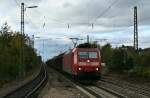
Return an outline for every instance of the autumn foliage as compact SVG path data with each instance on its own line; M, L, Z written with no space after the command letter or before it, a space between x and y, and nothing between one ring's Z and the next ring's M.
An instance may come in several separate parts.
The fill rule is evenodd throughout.
M0 80L9 80L19 78L23 76L28 72L36 67L38 67L39 63L39 61L34 49L28 44L26 43L29 41L29 37L24 35L22 35L18 32L11 31L10 28L6 22L1 28L0 33Z

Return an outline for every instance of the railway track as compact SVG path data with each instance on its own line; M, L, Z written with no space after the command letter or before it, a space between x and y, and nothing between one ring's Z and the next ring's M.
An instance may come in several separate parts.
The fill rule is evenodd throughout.
M47 75L46 70L44 64L41 68L40 72L37 76L37 77L33 79L33 80L19 88L14 91L9 93L3 97L1 98L36 98L37 96L37 94L36 94L39 89L43 87L46 83L47 79Z
M150 88L146 86L142 85L140 85L140 86L136 84L132 84L128 82L123 81L114 79L110 77L105 77L101 80L107 82L108 82L122 86L125 86L123 87L128 86L132 89L135 90L139 90L139 89L143 92L149 93L150 96Z
M89 86L82 86L84 89L94 96L96 97L94 98L128 98L114 91L109 90L98 86L96 84L95 86L93 85Z
M113 90L125 95L129 98L134 98L132 97L136 98L140 98L138 97L143 98L150 98L150 89L147 87L140 86L142 87L140 87L137 85L132 84L127 82L114 79L111 78L111 79L107 77L103 77L101 80L101 81L98 82L98 86L99 85L103 86L107 88L108 87Z
M99 85L95 82L96 83L91 83L85 84L81 82L77 82L72 79L68 79L72 81L70 82L73 82L79 90L85 93L91 98L128 98L128 97L120 93L113 90L109 89L109 87L106 88L101 85Z
M71 78L67 76L62 72L59 71L55 69L53 69L56 73L65 77L66 77L67 80L71 82L73 82L71 83L75 85L74 86L82 92L86 94L88 96L90 97L88 98L126 98L126 97L114 91L111 91L111 90L100 87L94 83L93 85L93 83L91 84L86 85L79 82L75 81Z
M124 81L115 80L111 80L107 78L106 80L106 78L102 78L101 80L96 83L89 85L84 85L74 81L74 80L69 78L62 73L57 71L60 75L61 74L70 80L70 81L74 83L76 87L77 88L81 91L88 95L91 98L150 98L149 95L150 93L148 93L149 89L150 88L143 88L135 86L131 86L133 85L127 83L126 85L124 82ZM148 91L147 92L147 93L144 92ZM142 90L144 91L141 91Z
M106 80L106 78L102 78L101 80L96 83L93 84L95 85L85 86L82 85L81 87L85 89L87 91L94 96L96 97L94 98L150 98L150 88L148 87L142 86L140 87L137 85L132 84L127 82L114 79L111 80L107 78Z

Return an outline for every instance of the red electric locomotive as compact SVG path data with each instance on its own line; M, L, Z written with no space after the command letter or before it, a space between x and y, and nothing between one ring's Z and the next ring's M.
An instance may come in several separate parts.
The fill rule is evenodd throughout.
M63 56L63 63L62 70L67 73L70 74L75 77L84 78L100 78L101 67L101 63L100 50L97 48L75 48L73 49L68 52L66 52Z

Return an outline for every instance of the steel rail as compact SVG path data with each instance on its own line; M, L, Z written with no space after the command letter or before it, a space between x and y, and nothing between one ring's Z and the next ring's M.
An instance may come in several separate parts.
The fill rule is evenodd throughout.
M134 85L129 83L123 82L119 81L121 82L118 82L119 80L118 81L114 80L113 81L105 79L101 79L101 81L106 82L110 84L116 85L116 86L128 88L128 89L139 93L140 94L145 95L150 97L150 92L149 88L145 88Z
M29 97L33 95L31 94L33 94L40 88L43 83L44 85L44 83L47 79L47 75L45 67L45 65L43 65L44 67L44 77L40 83L31 91L25 96L25 98L29 98Z
M32 96L42 85L42 84L46 83L47 77L47 75L46 70L44 64L43 66L42 64L41 69L39 73L34 79L22 86L18 88L11 92L10 92L3 97L1 98L30 98L30 96Z

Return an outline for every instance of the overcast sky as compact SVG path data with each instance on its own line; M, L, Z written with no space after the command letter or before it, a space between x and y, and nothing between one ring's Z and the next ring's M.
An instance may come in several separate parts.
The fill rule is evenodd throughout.
M25 33L31 36L33 33L35 37L40 37L39 39L35 38L35 46L38 50L37 51L47 59L53 56L65 51L73 46L71 42L68 38L73 37L79 37L85 39L87 35L90 35L90 40L93 41L97 39L108 39L104 42L98 42L104 44L108 42L112 43L114 47L118 46L121 44L129 45L133 45L133 7L136 6L138 7L139 39L139 47L145 48L150 46L150 7L150 0L0 0L0 26L6 21L11 25L11 29L16 31L20 31L20 2L24 2L26 7L36 5L38 6L38 8L30 9L26 9L25 14ZM85 40L78 42L80 43L85 42ZM92 26L93 23L93 28ZM68 27L69 24L69 29Z

